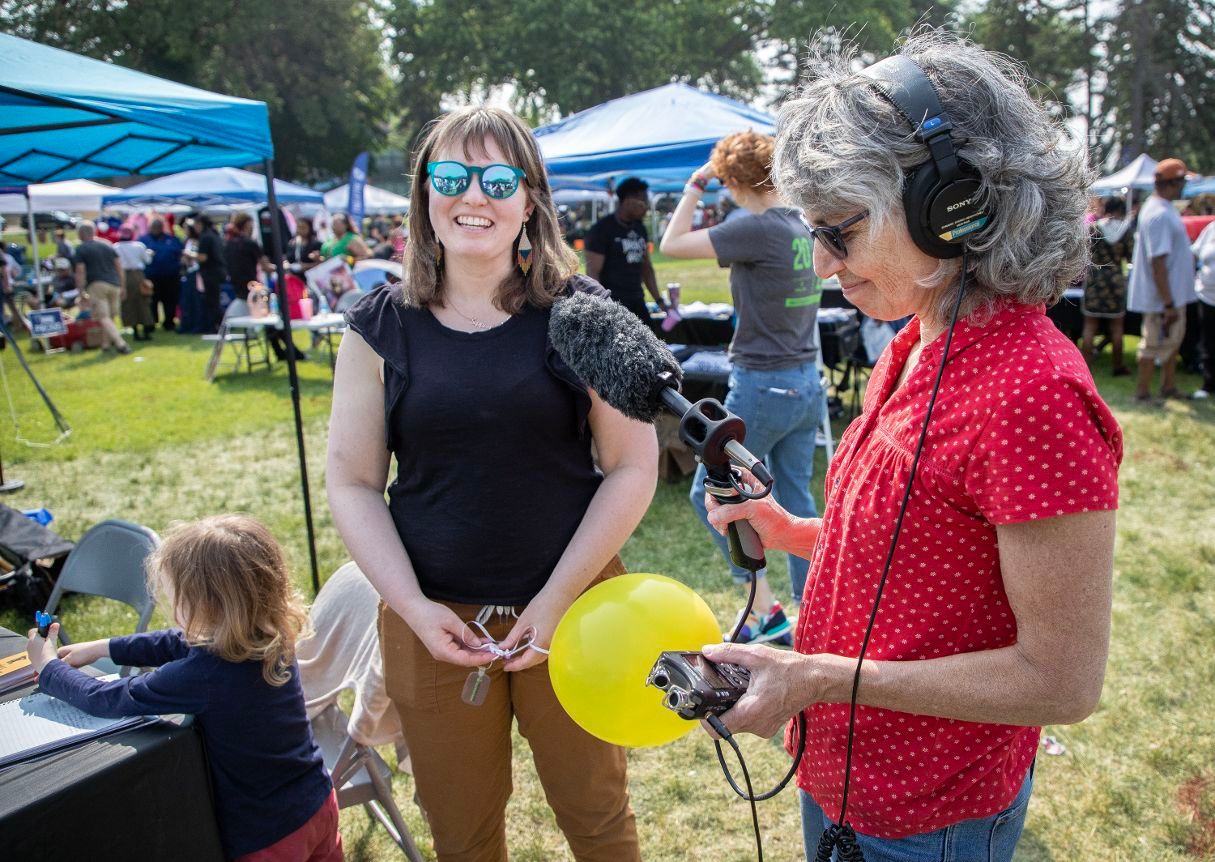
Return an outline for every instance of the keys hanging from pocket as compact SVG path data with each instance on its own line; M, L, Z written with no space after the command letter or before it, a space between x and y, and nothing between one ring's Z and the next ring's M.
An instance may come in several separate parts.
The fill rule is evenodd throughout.
M491 681L488 675L488 666L481 666L469 675L463 688L462 695L463 702L473 706L479 706L483 704L487 697Z

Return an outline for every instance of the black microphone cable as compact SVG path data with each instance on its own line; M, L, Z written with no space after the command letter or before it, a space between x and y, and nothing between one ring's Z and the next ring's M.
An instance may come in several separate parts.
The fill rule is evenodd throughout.
M849 720L843 790L838 824L825 830L820 842L816 860L830 860L832 848L838 848L840 862L863 862L863 856L854 831L846 819L854 744L858 694L864 658L870 641L884 588L893 560L921 455L925 445L927 432L945 369L955 328L966 287L969 253L964 251L959 286L951 317L941 358L914 453L886 559L880 577L873 605L857 659L851 690Z
M742 771L746 788L745 794L740 790L730 774L724 758L719 740L715 740L717 755L722 768L732 788L740 795L749 801L757 850L757 862L763 862L762 838L758 820L756 802L758 798L768 798L768 796L760 797L754 797L752 785L743 755L738 744L717 715L709 714L707 720L720 737L728 742L734 751Z
M753 828L756 842L758 862L763 861L762 839L758 821L756 802L772 798L783 790L795 774L805 748L806 737L804 712L798 714L797 748L788 771L776 786L763 794L755 795L741 748L717 715L711 714L706 719L720 738L714 741L718 762L729 785L736 794L750 803ZM753 608L757 586L757 574L751 571L748 601L729 638L730 643L735 643ZM730 772L721 745L722 740L726 741L734 751L743 774L746 791L740 788Z

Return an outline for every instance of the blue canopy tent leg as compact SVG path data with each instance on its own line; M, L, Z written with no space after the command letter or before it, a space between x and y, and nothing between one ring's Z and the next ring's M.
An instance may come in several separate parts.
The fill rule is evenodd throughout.
M41 279L39 253L36 226L36 220L31 197L27 185L25 192L27 206L28 226L30 239L32 264L33 268L32 273L33 284L39 303L39 308L45 307L45 298Z
M0 33L0 184L27 185L54 180L125 174L154 175L263 162L267 168L268 203L277 217L278 199L273 184L273 151L266 103L213 93ZM297 371L291 351L287 354L305 507L313 589L319 584L305 457ZM276 217L272 231L283 309L287 308L282 256L283 239ZM283 319L289 339L290 321Z
M273 159L268 158L263 161L266 179L268 205L270 212L272 253L276 269L276 287L287 346L286 353L292 402L308 544L313 594L317 594L320 588L313 519L305 451L305 445L300 398L300 389L289 309L279 208L274 185L274 170Z

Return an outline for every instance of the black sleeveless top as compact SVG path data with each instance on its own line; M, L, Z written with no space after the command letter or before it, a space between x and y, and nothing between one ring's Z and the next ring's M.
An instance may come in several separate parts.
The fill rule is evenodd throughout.
M602 479L591 458L588 418L591 403L584 384L558 357L547 336L550 310L528 306L493 330L466 333L444 327L428 309L402 306L398 287L384 286L366 295L345 314L348 323L384 361L385 433L389 451L397 458L398 472L388 489L389 510L427 598L472 604L525 605L546 583L582 519ZM603 288L585 276L574 276L565 288L607 295Z

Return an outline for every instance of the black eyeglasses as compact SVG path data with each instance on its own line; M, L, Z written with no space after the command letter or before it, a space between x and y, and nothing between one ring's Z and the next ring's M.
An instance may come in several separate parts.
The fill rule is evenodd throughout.
M823 246L832 256L842 261L847 258L848 252L843 234L844 230L860 222L869 215L868 211L863 211L834 226L811 226L810 230L815 240L821 242Z

